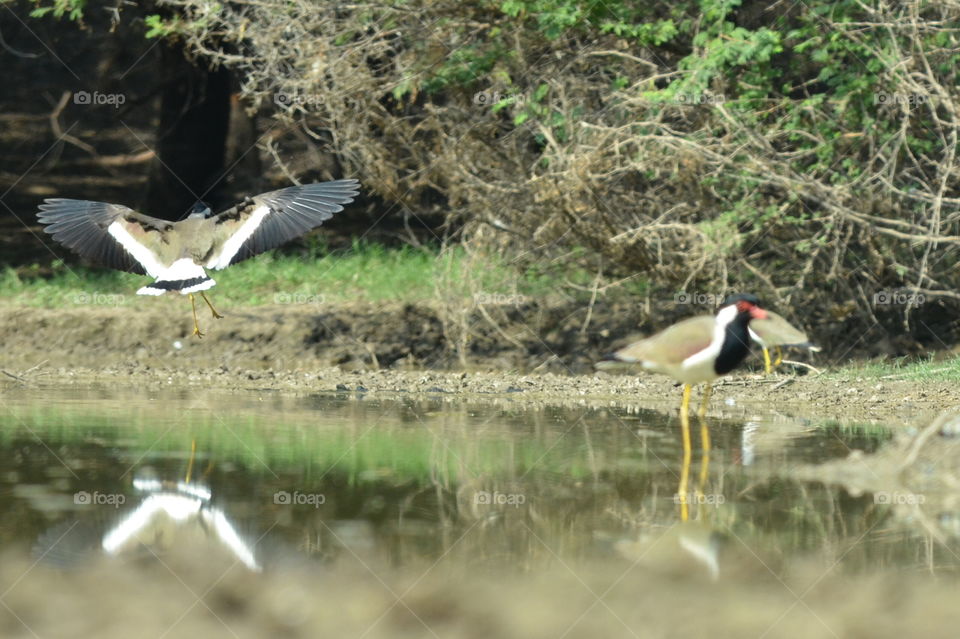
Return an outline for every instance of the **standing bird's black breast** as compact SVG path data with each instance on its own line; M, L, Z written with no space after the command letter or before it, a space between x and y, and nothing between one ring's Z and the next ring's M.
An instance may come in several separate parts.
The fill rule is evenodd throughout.
M749 337L748 328L750 317L749 313L738 313L736 318L725 327L724 340L714 365L715 372L719 375L724 375L739 366L749 353L751 341Z

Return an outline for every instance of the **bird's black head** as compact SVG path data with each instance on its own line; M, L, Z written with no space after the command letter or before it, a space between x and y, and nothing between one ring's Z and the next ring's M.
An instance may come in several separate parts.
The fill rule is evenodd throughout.
M735 293L727 296L720 305L721 308L743 301L758 306L763 306L757 296L747 293Z
M190 210L189 215L190 218L199 218L204 219L212 215L212 211L208 205L201 201L197 201Z
M759 298L752 294L745 294L740 293L727 296L719 308L724 309L731 306L735 306L738 314L745 314L754 319L761 319L766 317L766 313L762 308Z

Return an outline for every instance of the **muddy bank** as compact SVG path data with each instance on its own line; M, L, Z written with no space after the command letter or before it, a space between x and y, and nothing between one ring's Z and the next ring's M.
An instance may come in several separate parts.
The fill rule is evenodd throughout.
M611 408L645 406L675 412L682 390L664 377L652 375L635 376L600 373L590 375L526 374L475 371L467 372L401 371L396 370L350 371L337 367L272 370L219 367L215 368L136 365L64 368L45 364L37 369L19 373L4 369L22 378L18 380L6 375L2 383L61 386L195 387L228 390L272 391L298 393L340 393L367 397L421 394L496 401L551 404L605 405ZM784 415L823 419L876 421L891 425L925 425L941 411L960 404L960 394L955 385L946 382L920 385L914 382L863 380L840 381L821 377L747 374L729 378L716 386L708 415L749 419L757 411L768 411L771 404Z
M567 306L524 313L516 307L508 314L496 309L484 315L469 308L462 311L399 303L357 303L337 305L293 304L240 308L220 307L225 317L215 321L204 307L197 310L204 339L193 338L189 303L184 299L139 300L132 306L74 306L61 309L14 307L0 309L0 332L7 351L2 358L5 365L31 365L46 359L70 367L100 367L119 364L160 365L183 367L222 366L281 370L333 366L354 370L377 369L459 369L465 365L490 370L534 370L567 373L592 371L592 362L610 349L611 335L626 335L636 330L636 321L608 306L605 319L592 322L592 329L583 331L584 317Z
M622 335L639 334L614 312L583 333L581 319L543 313L523 323L496 327L486 322L472 325L470 339L451 341L450 330L433 309L409 305L356 305L329 310L298 306L269 306L246 309L225 309L227 317L217 321L202 313L203 340L192 337L189 311L182 300L161 300L133 307L48 309L10 308L0 310L0 332L5 346L0 361L6 383L206 386L227 389L268 389L304 392L397 393L450 393L555 402L609 401L615 404L662 403L666 409L677 404L681 390L663 376L595 374L591 364ZM895 424L924 424L945 408L960 404L960 392L954 383L864 379L838 379L787 366L776 376L762 376L762 361L753 354L743 371L719 384L711 410L715 414L758 403L773 404L785 411L822 418L880 420Z
M690 308L674 305L655 314L655 322L638 304L598 302L592 307L571 301L476 305L460 299L449 304L384 302L297 303L236 307L214 301L226 317L215 321L202 303L197 310L204 339L193 338L190 305L184 298L137 299L128 306L110 305L119 296L81 293L76 304L59 309L7 306L0 309L0 334L6 350L0 361L7 366L30 366L46 359L64 366L97 368L119 364L189 367L221 366L279 370L338 366L346 370L396 369L403 370L484 370L592 374L594 362L612 350L690 315ZM917 354L925 352L917 343L901 346L860 337L851 344L850 334L835 335L829 326L820 326L815 338L824 349L819 355L796 350L788 356L823 368L835 353L844 358ZM763 368L755 356L747 362L747 369Z

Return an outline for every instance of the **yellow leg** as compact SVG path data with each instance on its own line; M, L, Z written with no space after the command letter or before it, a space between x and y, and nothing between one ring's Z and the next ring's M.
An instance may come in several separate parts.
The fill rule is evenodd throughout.
M692 391L692 387L689 383L684 385L683 395L680 414L682 416L688 414L690 401Z
M689 422L689 417L686 411L682 411L680 416L683 447L683 454L680 480L678 488L678 500L680 507L680 513L681 521L685 522L689 520L688 487L689 475L691 459L691 446ZM685 389L685 398L688 398L690 386L686 384Z
M701 469L699 479L699 492L702 496L708 475L709 460L711 445L708 426L705 420L700 419L701 433L701 442L702 454Z
M191 303L194 325L193 335L197 336L199 338L204 337L199 328L196 311L195 300L194 294L190 293L188 295Z
M699 408L698 414L701 419L705 417L709 401L712 391L712 384L706 384L703 392L700 409Z
M775 360L773 363L774 368L778 367L783 361L783 356L782 349L779 345L775 347L777 355Z
M196 450L196 443L194 438L191 443L191 454L186 475L185 483L189 484L191 479L195 456Z
M212 313L212 316L216 319L220 319L224 317L217 312L203 291L199 292L210 309Z
M767 374L772 373L771 359L770 358L768 349L765 347L763 347L763 351L765 366L765 370Z

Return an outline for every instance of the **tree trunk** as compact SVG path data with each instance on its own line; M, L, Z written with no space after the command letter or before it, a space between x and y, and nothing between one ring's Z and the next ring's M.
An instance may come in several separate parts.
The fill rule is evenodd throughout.
M141 210L157 217L174 220L181 219L197 200L216 197L208 195L223 178L226 142L230 115L230 75L225 69L207 70L196 67L184 57L182 49L175 43L163 43L161 47L162 72L164 76L160 110L160 120L156 145L157 158L151 167L145 202Z

